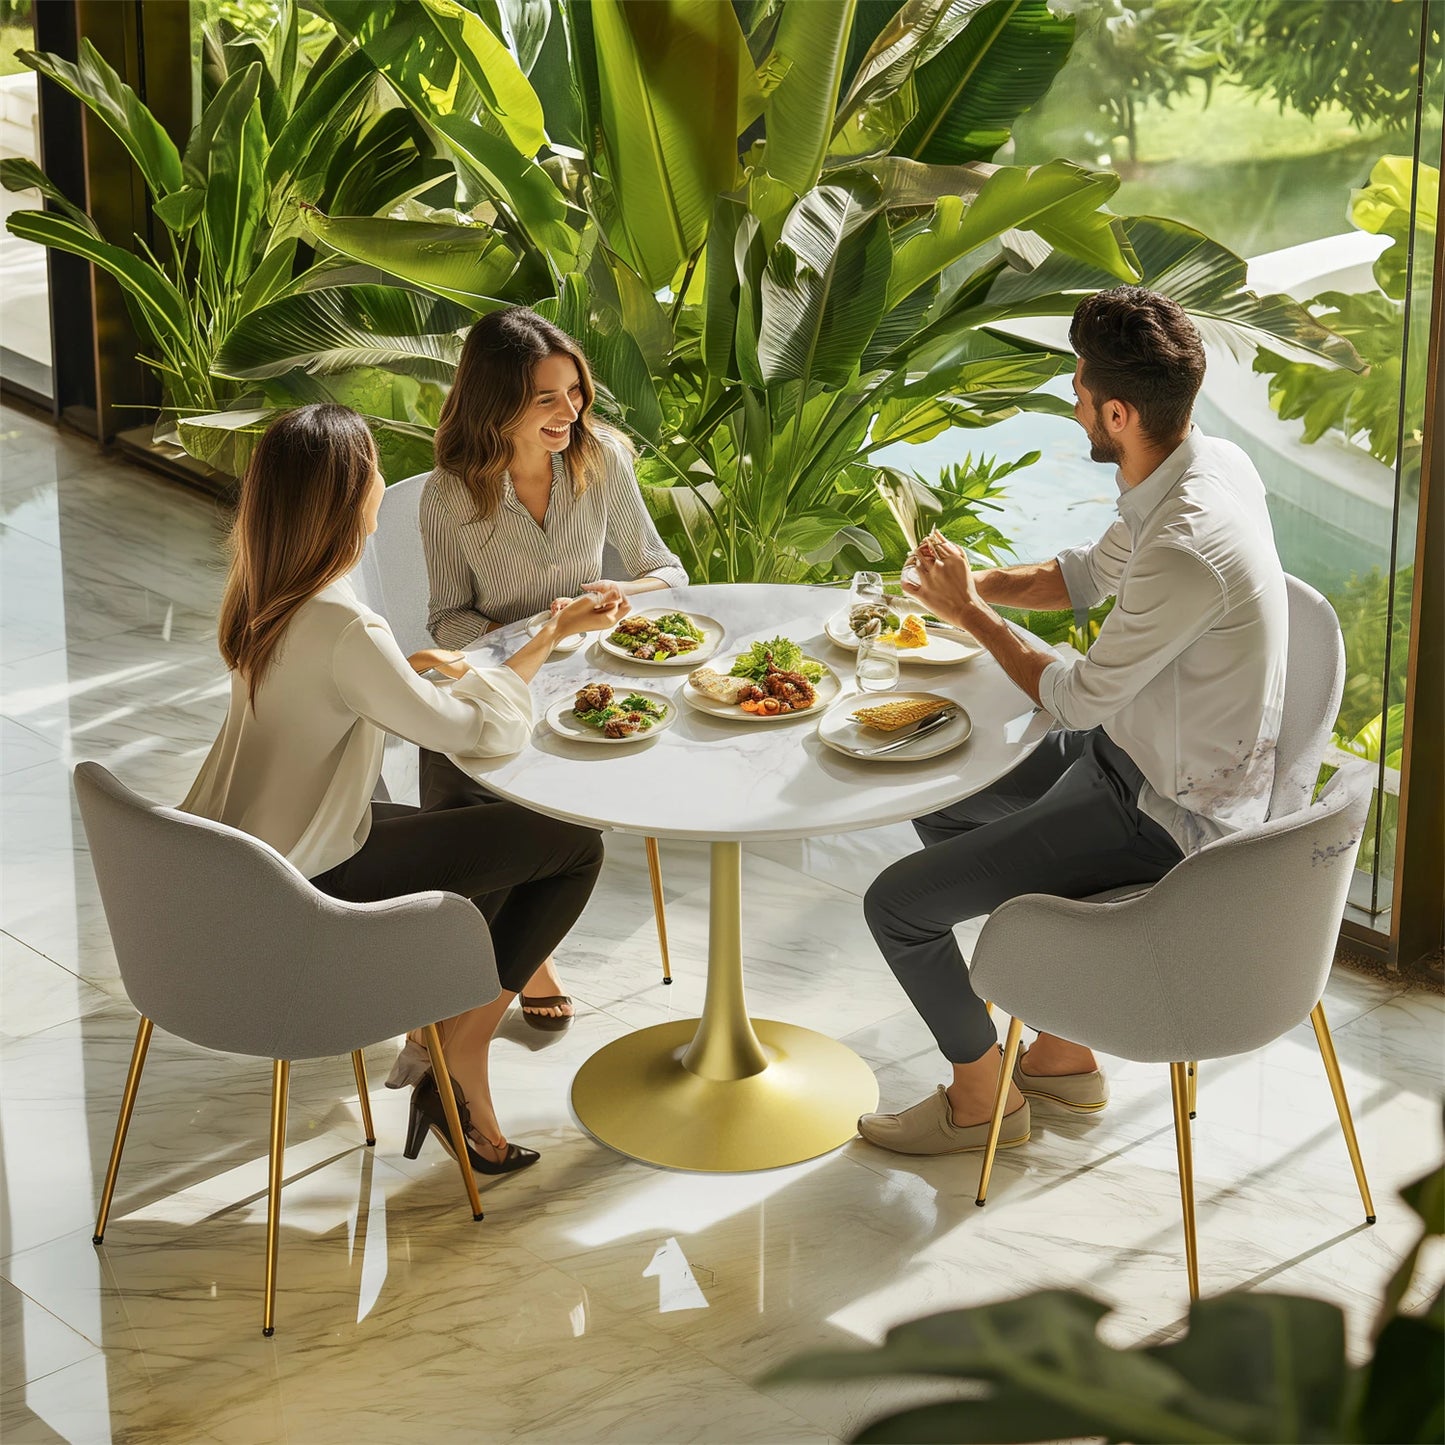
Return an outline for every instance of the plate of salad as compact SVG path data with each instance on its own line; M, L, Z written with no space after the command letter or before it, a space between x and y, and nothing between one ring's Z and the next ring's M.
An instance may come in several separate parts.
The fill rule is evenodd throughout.
M713 655L723 640L724 630L721 623L712 618L673 610L656 609L630 614L598 642L604 652L650 666L673 666L698 663Z
M702 667L690 673L682 695L689 705L711 715L749 722L778 722L824 710L841 692L840 679L826 664L805 655L797 642L781 636L754 642L746 651L720 660L716 666Z
M563 698L548 708L546 722L553 732L569 740L617 746L640 742L656 735L671 725L676 715L675 705L663 694L650 691L618 688L604 681L585 684L572 698Z

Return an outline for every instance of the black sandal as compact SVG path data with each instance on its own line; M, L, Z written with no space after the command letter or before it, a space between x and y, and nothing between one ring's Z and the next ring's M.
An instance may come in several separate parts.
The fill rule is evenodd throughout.
M539 1031L552 1032L562 1032L571 1026L575 1015L552 1015L531 1013L528 1009L555 1008L574 1005L569 995L529 996L522 994L520 1000L524 1021Z

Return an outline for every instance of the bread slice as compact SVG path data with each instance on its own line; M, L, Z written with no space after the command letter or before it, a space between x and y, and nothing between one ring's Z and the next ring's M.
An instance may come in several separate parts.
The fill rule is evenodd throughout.
M946 698L933 698L892 702L856 710L850 715L863 726L885 732L894 732L906 726L923 721L956 705Z
M701 667L689 674L688 681L701 693L720 702L734 705L753 684L750 678L725 675L709 667Z

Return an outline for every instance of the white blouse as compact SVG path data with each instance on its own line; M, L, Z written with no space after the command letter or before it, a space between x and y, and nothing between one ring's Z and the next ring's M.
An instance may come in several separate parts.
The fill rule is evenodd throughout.
M605 463L603 476L578 496L573 493L560 453L553 456L553 482L543 525L539 525L516 495L509 475L504 477L502 497L494 515L477 522L475 501L459 478L438 468L429 475L420 500L420 524L430 583L428 630L440 647L468 648L491 623L508 624L543 610L558 596L576 596L584 584L600 580L605 546L611 546L629 580L651 575L671 586L684 586L689 579L680 561L663 543L645 507L627 448L613 435L600 431Z
M250 706L246 681L233 671L228 716L181 809L235 827L272 845L310 878L351 857L365 843L371 824L370 802L381 770L384 737L388 732L434 751L493 757L521 749L534 720L529 686L508 667L470 671L458 681L438 684L420 677L409 666L385 620L361 603L344 577L305 602L294 615Z

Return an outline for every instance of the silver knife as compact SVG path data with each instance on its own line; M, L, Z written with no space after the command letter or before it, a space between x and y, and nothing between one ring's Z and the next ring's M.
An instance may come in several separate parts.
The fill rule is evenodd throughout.
M906 737L892 741L881 746L864 750L857 750L857 755L863 757L871 757L891 752L911 744L915 740L936 729L957 715L957 708L951 708L923 721Z

